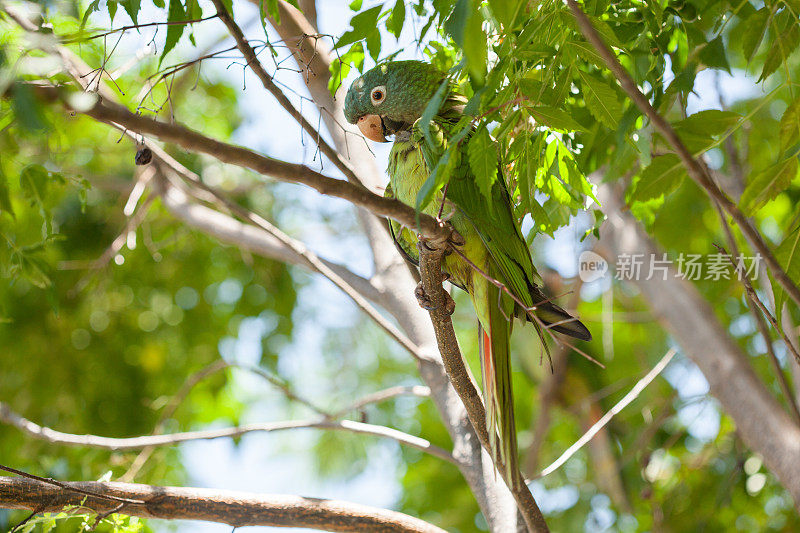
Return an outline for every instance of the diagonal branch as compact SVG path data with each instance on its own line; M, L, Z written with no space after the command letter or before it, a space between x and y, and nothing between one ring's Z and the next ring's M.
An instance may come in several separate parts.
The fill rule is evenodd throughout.
M445 235L441 225L433 218L424 214L419 214L412 208L396 200L379 196L358 185L324 175L301 164L289 163L261 155L249 149L215 140L187 127L174 123L168 123L133 113L122 105L98 99L92 106L74 110L103 122L116 124L141 134L152 135L164 141L173 143L188 151L210 155L222 162L250 169L262 175L269 176L281 181L306 185L325 195L340 198L367 209L377 215L392 218L409 227L418 228L423 235L433 238ZM36 90L54 97L50 88L40 87Z
M186 169L174 169L175 165L169 165L180 175L185 177L244 219L265 231L279 241L281 245L330 280L342 290L382 328L416 358L421 357L419 348L398 328L383 316L356 290L334 270L301 243L285 234L261 217L232 202L201 182L192 172L179 172ZM193 132L195 141L205 146L207 153L224 152L225 147L239 156L239 161L250 159L249 167L262 173L291 179L302 175L311 180L322 180L322 189L331 188L337 190L343 186L346 195L354 195L366 201L396 202L395 208L402 208L411 219L416 218L414 210L398 202L378 196L368 191L359 183L353 184L325 176L302 165L292 164L263 156L249 150L220 142ZM119 104L108 101L104 104L103 99L98 96L92 109L107 108L128 119L166 126L190 132L188 128L145 118L132 113ZM122 120L96 118L115 126L140 133L153 133L146 129L136 127ZM71 62L69 52L58 47L54 50L59 54L77 80L81 79L77 66ZM12 10L10 14L25 30L32 31L30 22ZM36 86L37 90L51 96L52 87ZM433 229L439 230L438 224L431 219ZM218 156L221 161L227 160Z
M457 460L446 450L432 444L426 440L391 428L348 420L332 421L327 419L256 423L234 427L124 438L105 437L94 435L78 435L61 432L37 424L12 411L7 404L0 402L0 421L16 427L34 438L55 444L79 447L90 447L118 451L139 449L154 446L167 446L189 441L213 439L227 437L236 437L255 432L272 432L293 429L304 429L308 428L339 431L389 438L405 445L416 448L453 464L457 464Z
M244 219L263 230L280 241L282 245L304 259L311 267L331 281L350 298L375 322L413 356L419 360L423 356L419 349L403 332L387 319L360 293L351 286L315 254L306 248L304 244L290 237L262 217L248 210L229 200L210 187L198 180L193 180L193 184L211 195L226 207Z
M442 529L416 518L398 512L342 501L284 495L270 495L199 488L166 487L136 484L92 482L59 482L59 487L42 480L0 476L0 507L11 509L26 509L38 512L61 512L65 506L75 506L102 514L119 510L127 515L147 518L197 520L225 523L234 527L257 526L299 527L330 531L400 532L405 533L446 533ZM124 509L116 502L123 498Z
M359 410L368 405L384 401L398 396L409 395L427 399L432 394L429 387L415 385L417 386L398 386L392 387L369 394L357 400L348 406L330 414L329 418L335 419L344 416L346 413Z
M573 14L582 33L602 58L608 68L617 79L623 89L669 143L675 151L686 169L688 174L709 196L713 201L718 202L737 224L750 243L763 257L773 276L795 303L800 306L800 289L788 276L777 260L759 232L744 215L738 207L714 182L706 165L693 156L669 122L656 111L594 27L592 23L575 0L565 0Z
M172 195L161 195L162 200L174 215L191 225L224 241L255 251L261 255L292 264L298 264L314 269L307 257L286 246L276 237L251 226L245 225L222 213L188 201L185 194L172 187ZM82 60L66 47L51 44L45 40L39 40L39 45L42 51L59 56L71 77L86 89L88 85L83 74L91 70ZM344 266L320 259L327 266L359 292L374 302L380 300L380 291L368 280L353 273ZM182 178L195 184L201 184L199 177L182 165L154 143L145 140L145 145L152 150L155 158ZM33 33L37 32L37 26L10 5L1 6L13 21L25 30ZM114 102L115 95L103 85L97 85L98 95ZM212 196L224 201L216 191L209 189ZM136 137L130 131L120 128L132 138Z
M800 429L783 409L753 370L747 356L732 339L725 328L716 317L708 302L690 281L683 279L670 267L663 280L655 276L648 280L641 278L632 280L659 320L674 337L685 355L695 363L708 381L711 394L716 397L727 414L733 419L744 442L763 457L766 464L796 501L800 501L800 464L797 460L800 449ZM611 184L605 183L598 188L597 196L608 216L598 247L599 253L608 259L626 254L643 254L661 258L661 251L636 220L624 208L622 193Z
M346 176L349 181L361 184L352 167L342 156L321 137L320 132L315 129L302 114L291 102L273 80L257 57L256 53L245 37L242 30L236 23L221 0L212 0L217 11L217 15L223 22L234 39L247 64L257 76L266 90L272 94L278 102L302 127L318 145L321 152Z
M491 449L490 441L486 426L486 412L478 390L464 362L453 327L451 317L446 310L441 263L447 244L441 240L437 243L419 241L420 269L423 289L431 302L430 315L445 368L453 386L460 397L466 409L468 417L474 428L483 447L487 450ZM505 466L499 460L495 466L511 492L530 532L547 532L549 529L540 510L527 486L522 480L522 476L518 470L512 474L516 479L507 479Z
M641 392L664 370L677 352L674 348L669 350L653 368L644 377L639 380L629 392L606 413L557 459L534 478L540 478L550 474L559 468L596 435L617 414L638 397Z

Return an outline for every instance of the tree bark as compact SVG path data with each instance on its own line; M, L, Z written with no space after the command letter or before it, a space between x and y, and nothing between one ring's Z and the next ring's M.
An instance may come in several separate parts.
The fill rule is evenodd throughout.
M362 532L445 533L442 529L416 518L397 512L342 501L281 495L269 495L198 488L164 487L138 484L89 482L58 482L59 486L54 483L26 478L0 476L0 506L9 509L26 509L37 512L60 512L66 505L76 506L98 513L119 512L127 515L147 518L197 520L225 523L235 527L254 526L298 527L340 532ZM137 503L128 503L120 499L137 500ZM87 492L99 496L86 496Z
M679 277L674 269L670 268L665 279L655 276L648 280L641 278L630 281L641 291L657 318L676 339L683 351L701 370L709 384L711 394L718 399L726 413L733 418L739 434L747 445L762 456L765 464L776 476L793 497L796 505L800 502L800 429L770 393L751 367L746 354L741 351L716 317L709 303L690 282ZM625 254L643 254L661 258L662 252L629 211L624 211L620 192L611 185L605 183L599 187L598 197L609 220L603 225L598 250L613 265L613 258Z

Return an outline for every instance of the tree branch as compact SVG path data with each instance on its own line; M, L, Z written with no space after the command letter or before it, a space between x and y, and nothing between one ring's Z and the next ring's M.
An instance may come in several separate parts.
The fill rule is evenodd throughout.
M319 420L304 420L247 424L235 427L124 438L105 437L93 435L78 435L60 432L47 427L40 426L28 420L11 410L7 404L0 402L0 421L16 427L34 438L55 444L70 446L99 448L118 451L139 449L154 446L166 446L188 441L214 439L225 437L237 437L254 432L271 432L292 429L310 428L341 431L390 438L402 444L413 447L454 464L458 461L446 450L432 444L427 440L387 427L347 420L335 421L325 419Z
M642 278L631 281L637 286L659 320L675 338L684 353L699 367L709 384L711 393L718 399L726 413L732 417L744 442L763 457L766 465L774 473L796 502L800 501L800 429L778 403L752 369L747 357L729 335L714 313L709 304L689 281L681 278L673 268L669 267L664 279L654 277L648 280ZM661 252L630 213L625 210L621 192L606 182L598 188L598 197L608 218L601 231L598 251L609 260L624 254L643 254L654 257L661 257Z
M235 527L256 526L301 527L331 531L351 532L358 531L420 533L445 533L442 529L416 518L397 512L342 501L282 495L268 495L212 489L169 487L121 483L83 482L59 482L59 486L35 479L0 476L0 507L11 509L26 509L39 512L59 512L67 505L87 508L99 513L119 510L127 515L149 518L199 520L224 523ZM125 498L121 508L116 499ZM86 496L87 491L101 496Z
M596 435L617 414L638 397L641 392L664 370L676 353L676 349L670 349L653 368L644 377L639 380L629 392L606 413L557 459L540 473L535 476L535 478L540 478L550 474L559 468Z
M121 105L99 99L91 107L74 110L106 123L114 123L138 133L152 135L164 141L173 143L189 151L211 155L222 162L250 169L258 173L281 181L306 185L325 195L340 198L367 209L377 215L392 218L409 227L418 228L426 237L436 237L445 234L436 220L426 214L417 214L414 209L396 200L379 196L358 185L326 176L303 165L286 162L264 156L246 148L229 144L207 137L196 131L176 123L167 123L135 114Z
M314 0L305 0L301 5L302 11L282 0L278 2L280 23L270 18L271 23L285 43L294 43L293 56L303 72L302 78L338 151L351 163L357 176L366 187L374 191L380 190L385 178L383 170L377 167L374 155L358 129L346 121L343 112L345 89L340 86L333 97L329 91L330 67L334 56L325 36L320 36L316 24L316 9ZM388 236L385 225L359 209L359 218L372 248L376 276L392 279L393 286L407 268L407 264L399 258ZM254 5L259 6L259 0L250 0Z
M731 216L756 251L762 255L773 276L791 298L800 306L800 289L788 276L777 260L759 232L747 219L737 206L714 182L706 165L694 157L679 137L671 125L656 111L597 31L575 0L565 0L576 19L578 26L585 37L593 46L622 87L636 105L650 120L656 129L660 132L673 148L686 169L689 176L716 202Z
M417 385L408 387L404 386L398 386L392 387L366 395L344 408L329 414L328 417L332 419L340 418L349 412L359 410L370 404L381 402L402 395L410 395L425 398L430 397L431 391L429 387L421 386Z
M472 377L464 363L453 327L451 317L445 309L445 292L442 285L443 281L441 263L444 252L447 247L446 241L419 241L420 270L423 289L430 300L432 308L429 312L445 368L452 384L464 404L469 418L485 450L491 450L489 437L486 426L486 415L484 406ZM506 467L498 461L495 466L511 492L528 527L531 532L547 532L549 529L540 510L527 486L522 480L522 476L518 470L512 474L515 479L506 479Z
M259 79L264 87L278 102L301 126L316 142L320 150L346 177L350 181L362 185L361 181L356 175L351 165L333 148L322 138L320 132L315 129L277 86L258 59L254 50L245 37L242 30L235 22L232 16L227 10L222 0L211 0L217 10L217 15L223 22L234 39L247 64Z
M287 235L262 217L232 202L198 180L193 183L212 195L229 209L279 240L282 245L304 259L312 268L327 278L342 291L375 322L413 356L418 359L424 357L418 347L401 331L374 308L361 293L357 291L303 244Z

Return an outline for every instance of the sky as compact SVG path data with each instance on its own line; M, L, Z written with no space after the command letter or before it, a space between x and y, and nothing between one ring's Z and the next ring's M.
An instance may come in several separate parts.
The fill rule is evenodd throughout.
M342 482L325 481L316 474L311 448L314 443L313 429L272 434L252 434L244 436L236 447L230 439L185 443L180 448L191 486L340 499L378 507L392 507L402 490L396 480L399 463L398 447L394 442L381 442L371 449L368 465L362 474ZM300 291L293 342L280 353L281 373L289 377L301 375L300 392L312 397L326 371L313 372L323 364L324 329L355 326L358 316L352 303L326 280L311 276L308 285ZM226 61L211 62L203 69L208 75L221 76L244 89L238 102L245 121L230 140L280 159L315 166L313 144L309 138L299 146L300 128L269 96L252 73ZM359 236L348 236L345 244L332 238L324 217L352 217L352 210L347 202L317 195L309 189L281 183L273 189L284 206L277 224L285 231L302 240L323 257L343 263L361 274L370 274L371 264L366 243ZM714 437L719 429L719 411L714 400L690 401L708 392L708 384L694 365L679 356L663 374L686 403L678 415L698 443ZM698 93L689 99L688 113L719 108L718 86L727 103L753 94L758 90L739 73L728 75L704 71L698 77ZM269 332L270 320L262 316L243 320L237 335L219 340L220 355L231 362L257 364L261 354L261 337ZM556 238L539 240L546 263L567 278L577 275L577 256L583 249L575 237L584 233L578 222L557 232ZM282 405L279 393L264 390L264 384L246 373L234 371L235 389L244 398L258 398L244 413L243 422L285 419L285 413L276 413L275 404ZM320 32L340 36L347 28L352 14L343 0L318 2ZM547 491L539 482L531 486L544 511L557 512L569 509L577 500L578 490L570 485ZM185 36L171 57L191 57L224 34L224 26L214 19L196 27L197 50L190 47ZM235 20L246 24L245 31L249 38L263 38L263 30L257 20L257 10L250 2L234 1ZM607 498L598 494L586 530L602 531L615 519ZM398 43L393 36L384 35L384 55L403 48L400 59L419 58L417 47L412 44L411 29L407 26ZM209 533L232 531L229 526L204 522L179 522L179 531ZM127 38L119 55L131 57L149 41L152 31ZM299 76L281 70L279 80L302 94L306 94ZM380 169L386 167L389 145L373 146ZM591 299L600 297L610 284L599 281L583 295ZM140 16L140 21L159 20L159 11L150 5ZM307 101L301 107L311 123L316 124L319 116ZM157 530L171 531L169 522L152 521ZM114 26L131 23L120 9ZM200 2L206 16L214 11L210 2ZM91 19L99 26L109 24L100 14ZM339 175L332 164L323 167L328 175ZM286 528L257 528L258 531L294 531ZM300 99L290 93L290 98L299 107ZM256 528L240 528L236 531L250 531Z

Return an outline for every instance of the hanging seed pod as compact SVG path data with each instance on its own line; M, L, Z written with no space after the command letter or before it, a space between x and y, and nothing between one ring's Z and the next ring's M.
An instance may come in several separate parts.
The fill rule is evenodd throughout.
M152 151L148 147L144 146L137 150L135 157L135 164L141 166L146 165L152 161Z

